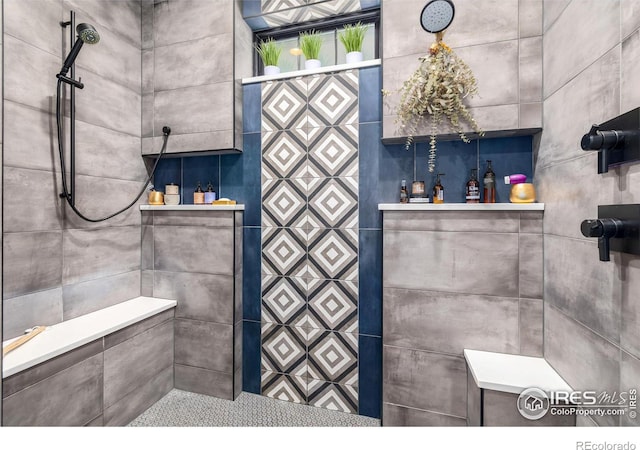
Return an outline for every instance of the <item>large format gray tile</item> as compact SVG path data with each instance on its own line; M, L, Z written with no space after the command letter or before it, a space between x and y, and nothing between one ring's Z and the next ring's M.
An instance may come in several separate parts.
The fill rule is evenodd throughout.
M466 103L471 107L476 107L511 104L518 103L518 86L524 81L519 78L518 40L509 40L469 47L461 48L457 50L458 55L472 70L477 82L479 94L472 98L468 98ZM530 81L524 78L525 83ZM510 4L514 0L509 0Z
M465 419L460 417L419 409L396 405L388 403L383 403L382 412L382 416L383 426L396 427L408 427L406 426L417 427L434 426L438 427L449 426L461 427L466 425Z
M542 235L521 233L519 236L519 296L522 297L540 299L543 295L543 239Z
M23 0L5 0L4 5L4 34L20 39L59 58L62 51L60 35L61 29L59 22L65 18L59 1Z
M103 366L102 355L98 354L8 397L3 400L3 426L82 426L102 413L102 380Z
M640 360L629 354L623 351L621 354L621 363L620 392L625 392L629 393L630 389L635 389L637 398L637 394L640 377ZM628 410L620 419L620 424L624 426L640 426L640 419L637 415L638 410L638 406L636 402L635 408L636 416L632 418L629 413L632 410Z
M621 0L621 37L624 39L640 27L640 5L634 0Z
M543 300L520 299L519 322L520 354L530 356L543 357Z
M544 167L554 163L578 157L585 153L580 147L580 137L588 131L591 124L604 122L620 114L620 49L616 47L601 57L590 66L551 95L545 92L543 132L540 147L545 150L538 155L537 167ZM545 75L548 71L547 67L548 61L545 61ZM573 38L568 40L581 42ZM598 92L597 97L592 94ZM547 48L545 55L549 52Z
M153 252L154 252L153 242L154 236L154 227L152 226L143 225L141 228L141 270L153 270L154 266Z
M552 415L549 413L537 420L531 420L527 419L520 414L517 409L517 404L518 396L514 394L485 389L483 397L483 412L484 426L500 426L504 427L509 426L523 427L534 426L575 426L576 416Z
M3 232L49 231L61 229L61 211L60 207L61 201L57 194L57 185L60 180L60 174L54 172L5 167L4 172L4 183L3 187L5 212L13 212L5 214L3 225ZM27 210L28 214L20 213Z
M543 0L543 28L546 32L550 26L558 19L571 0Z
M105 218L121 210L130 204L140 192L143 187L142 181L131 181L108 178L99 178L81 175L77 175L75 186L75 207L85 216L94 220ZM140 226L140 215L139 204L146 204L147 200L143 194L137 203L124 212L104 222L95 223L86 221L75 214L66 203L65 228L95 228L102 227L106 224L113 227L134 226ZM105 194L100 196L100 200L96 202L96 184L100 184L100 190Z
M141 141L139 137L77 120L76 125L76 174L141 182L145 181L148 175L143 161L140 157L140 151ZM113 191L108 193L113 195Z
M519 40L519 101L523 103L528 102L540 102L543 100L542 91L542 77L543 73L542 66L542 37L538 36Z
M544 212L524 212L520 214L520 233L537 234L541 234L543 231L543 224Z
M623 113L636 107L640 102L640 89L635 81L635 76L640 69L640 31L636 31L626 39L622 43L621 74L621 91L623 94L621 99L620 112ZM640 16L640 7L636 5L638 18Z
M622 256L622 309L621 314L620 345L622 349L632 354L637 358L640 358L640 301L638 301L638 292L640 292L640 259L635 256L624 254Z
M385 344L396 346L462 355L464 348L507 353L518 353L519 348L518 335L518 299L486 296L385 288L383 292L383 334Z
M60 170L57 139L51 137L55 134L55 115L10 101L4 101L4 167L17 167L50 171Z
M62 65L60 57L41 50L13 37L6 35L3 43L4 63L4 93L5 99L45 111L54 113L55 103L56 81L55 75L59 72Z
M234 221L233 212L227 211L154 211L154 225L181 226L200 226L209 228L230 227L234 227Z
M141 270L141 295L146 296L153 297L153 278L154 272L150 270Z
M153 95L154 91L154 82L156 75L154 70L155 60L155 52L153 48L142 50L142 72L141 91L143 96L147 94ZM143 112L143 119L145 114Z
M574 390L596 390L600 392L619 392L620 373L619 349L590 330L570 319L564 314L545 302L544 319L545 323L544 332L544 340L545 358ZM594 420L600 425L614 425L618 422L618 417L595 417Z
M141 95L139 89L133 90L120 84L78 67L75 74L82 77L85 88L76 95L77 120L110 129L137 137L141 136Z
M581 0L571 2L553 25L546 31L544 39L544 94L546 98L612 48L619 42L620 28L620 7L619 2L604 2L597 0Z
M140 47L141 33L141 2L138 0L119 0L116 2L107 2L91 0L65 0L63 2L65 9L79 9L91 19L96 27L107 28L113 32L127 38L130 43Z
M59 287L62 282L62 269L60 257L63 247L62 231L54 232L14 233L4 233L3 238L3 294L5 299L52 288Z
M154 130L161 130L163 125L170 124L173 133L177 135L227 130L233 130L233 82L222 82L214 84L163 91L157 91L154 98Z
M229 49L233 46L233 33L227 33L155 48L155 66L154 75L155 90L159 91L218 83L233 80L234 76L233 67L233 59L229 53ZM183 76L186 72L189 76Z
M239 145L232 129L227 130L195 133L189 134L171 134L171 144L166 150L167 154L208 150L215 148L233 148ZM160 135L153 137L145 137L142 141L142 155L158 154L161 150L164 140ZM156 121L154 126L159 126L159 130L168 123L163 123Z
M155 376L173 364L173 351L174 345L173 322L168 321L104 351L104 404L107 408L134 391L143 387Z
M4 313L3 330L3 338L6 340L23 334L25 329L40 325L47 326L56 324L63 321L63 300L62 289L55 288L8 299L5 298L3 302Z
M437 212L433 211L425 212L412 212L384 211L383 216L383 230L425 231L474 232L485 233L488 229L495 233L517 233L519 229L519 214L510 212L479 212L472 214L457 211Z
M492 295L511 297L518 297L518 234L483 233L482 235L471 233L385 231L383 237L383 251L385 258L383 280L384 286L412 289Z
M194 367L179 364L175 364L175 388L191 392L199 393L215 397L229 400L233 400L233 376L229 373L225 373Z
M198 227L166 227L156 226L154 230L154 253L155 269L162 271L203 273L233 275L233 228L213 229Z
M108 349L124 342L161 324L174 319L175 309L173 308L154 315L138 322L123 329L114 332L104 337L104 350Z
M102 352L103 347L101 338L92 342L58 356L38 365L20 372L3 380L3 386L2 396L6 397L44 380L70 367Z
M589 154L582 157L536 170L536 185L539 201L545 203L544 223L545 233L554 235L585 239L580 230L580 225L583 220L597 217L598 205L604 205L617 203L618 191L618 178L613 170L604 175L596 176L597 154ZM584 182L586 178L590 182Z
M194 320L176 319L175 324L175 363L231 374L233 373L233 325L219 324Z
M113 276L92 280L70 285L63 286L64 321L105 308L122 302L140 296L140 270L119 274Z
M619 280L619 269L615 264L600 262L598 255L597 243L545 235L545 301L553 305L567 314L613 342L620 342L621 302L621 284Z
M142 49L152 49L154 46L154 26L153 28L155 2L152 0L143 0L141 3L141 35L142 33L141 44Z
M467 421L467 426L481 426L482 422L482 393L480 388L476 384L473 376L467 364L467 413L466 417Z
M535 36L541 36L543 33L543 0L519 0L518 8L519 18L519 37L523 38Z
M383 401L389 403L443 413L460 417L466 417L466 383L466 366L463 358L447 355L393 347L385 345L383 349Z
M170 0L163 2L156 2L154 10L154 39L156 48L162 46L201 38L218 34L229 33L233 32L233 2L204 2L197 0ZM212 62L211 70L216 70Z
M98 44L84 46L76 61L76 70L87 70L128 88L135 92L141 92L141 56L140 41L134 44L126 37L94 23L100 35L100 40ZM76 12L76 23L91 22L90 17L81 12Z
M519 128L525 129L528 128L542 128L543 122L543 102L537 102L535 103L521 103L519 106Z
M199 273L183 273L155 271L154 276L154 295L160 298L174 299L178 301L176 312L176 317L183 318L229 324L233 323L234 308L233 289L233 277L226 275L214 275Z
M63 284L68 285L140 269L140 227L136 226L124 227L105 228L93 230L65 230L64 235L64 251Z
M155 403L166 395L173 387L173 366L171 365L157 374L144 385L140 387L112 405L105 408L104 415L104 426L125 426Z

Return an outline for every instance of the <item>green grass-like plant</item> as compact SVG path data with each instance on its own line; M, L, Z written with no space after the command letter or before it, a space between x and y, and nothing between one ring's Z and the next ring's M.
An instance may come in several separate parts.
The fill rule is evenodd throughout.
M265 66L277 66L282 50L281 46L277 42L271 38L270 38L265 41L261 41L258 47L257 46L257 51L261 58Z
M343 31L339 33L339 38L344 46L347 53L354 52L362 52L362 44L366 33L369 27L359 22L354 25L349 24L344 26Z
M300 48L304 55L307 60L314 59L319 59L319 56L322 45L322 38L320 34L314 30L309 32L305 32L300 34Z

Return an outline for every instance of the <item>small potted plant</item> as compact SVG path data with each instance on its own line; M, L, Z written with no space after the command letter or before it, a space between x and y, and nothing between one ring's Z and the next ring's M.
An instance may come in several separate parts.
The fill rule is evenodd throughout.
M322 45L322 38L320 34L314 30L300 34L300 48L305 57L305 69L316 69L321 67L321 61L319 60L319 56Z
M274 39L270 38L265 41L261 41L257 49L257 51L261 58L264 66L264 75L275 75L280 73L280 68L278 67L278 63L282 50L282 49Z
M344 26L343 31L339 33L339 38L345 48L346 54L346 63L352 63L363 61L362 45L365 35L369 27L364 25L359 21L357 24L353 25L349 24Z

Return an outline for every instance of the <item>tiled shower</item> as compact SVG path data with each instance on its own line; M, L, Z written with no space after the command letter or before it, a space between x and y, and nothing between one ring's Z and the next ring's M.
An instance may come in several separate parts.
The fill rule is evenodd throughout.
M206 318L178 306L176 323L197 322L210 328L234 326L233 343L242 349L242 357L230 356L223 371L196 354L179 354L181 348L210 344L180 325L176 358L181 370L228 375L222 396L233 396L238 390L288 402L381 419L385 382L406 401L387 417L387 424L410 425L415 417L428 417L419 424L465 424L466 399L459 391L444 399L447 408L424 409L410 402L428 395L403 389L420 378L420 387L464 386L466 366L453 338L429 339L418 316L407 322L416 341L383 344L383 334L406 332L403 327L383 329L383 315L433 300L442 315L463 306L446 303L453 297L475 296L475 292L448 292L449 286L408 290L383 304L383 216L377 204L398 202L399 181L424 180L429 191L435 176L426 171L429 144L421 139L407 151L395 133L394 117L380 90L397 85L432 40L417 26L407 26L407 17L418 17L425 0L382 0L380 15L381 58L359 67L271 80L235 77L251 63L207 64L208 58L222 58L238 24L215 25L232 8L215 8L203 0L132 0L113 2L90 0L4 0L3 59L3 339L13 338L35 323L55 324L116 304L138 295L181 296L205 308L200 292L215 291L206 281L218 275L200 254L188 270L165 270L154 261L152 235L160 230L167 241L187 227L190 234L179 237L190 242L214 242L236 225L235 243L242 241L241 276L224 272L243 301L226 321L213 313ZM597 243L580 235L579 220L595 215L600 204L638 203L639 165L627 165L596 176L596 154L581 152L578 139L590 127L638 106L640 95L636 82L640 49L640 10L633 0L504 0L456 0L457 16L445 40L475 69L482 95L471 100L472 110L490 134L467 145L457 140L437 142L447 203L462 203L470 168L482 170L490 159L499 176L522 172L535 182L539 201L545 203L544 219L533 231L503 221L513 248L535 249L535 271L526 257L510 254L519 289L494 291L481 299L488 312L510 304L492 319L508 313L491 331L509 329L508 338L491 337L480 344L510 353L543 356L575 389L629 390L640 383L638 283L640 268L636 257L618 254L607 265L597 260ZM181 186L181 203L190 205L196 183L212 182L219 196L232 198L245 206L242 220L201 233L198 220L186 215L180 224L155 223L135 209L110 223L92 226L78 220L58 197L60 174L52 154L52 85L65 46L55 37L70 8L101 31L103 43L79 55L78 71L87 87L77 94L78 204L95 214L108 213L138 190L147 169L142 158L161 143L159 130L166 120L176 124L176 148L223 142L243 149L237 154L193 153L162 159L154 181L158 189L173 181ZM394 379L388 365L407 360L402 350L409 349L418 361L452 361L453 379L425 363L439 378L406 372ZM245 2L248 8L263 7L245 21L279 27L277 10L300 6L290 1ZM480 330L486 323L462 309L442 329ZM344 0L322 3L323 10L346 16L375 2ZM404 275L404 265L434 268L442 254L422 251L419 262L397 257L396 274ZM166 361L160 359L164 386L189 388L208 381L195 375L180 386ZM579 426L639 425L628 417L578 418ZM488 222L465 237L473 242L500 228ZM20 24L35 17L48 33L34 34ZM212 106L223 95L235 99L227 112ZM462 230L439 230L439 222L425 234L454 235ZM499 184L498 202L508 203L509 186ZM212 396L223 390L219 382L199 390ZM316 19L292 8L293 20ZM414 223L396 224L401 232L413 232ZM429 324L437 328L441 319L433 309ZM136 382L144 385L150 375L140 370ZM240 42L237 53L252 42Z

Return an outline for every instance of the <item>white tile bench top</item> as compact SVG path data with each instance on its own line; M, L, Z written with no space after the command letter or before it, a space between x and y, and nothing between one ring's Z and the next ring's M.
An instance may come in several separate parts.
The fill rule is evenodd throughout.
M510 393L519 394L525 389L531 387L538 387L547 393L554 392L573 392L571 388L544 358L515 355L465 349L464 354L467 364L473 376L477 386L481 388Z
M139 297L66 321L50 326L44 331L20 347L4 356L3 363L2 378L6 378L17 373L119 330L157 314L175 307L177 303L175 300L169 300L147 297ZM16 338L3 343L3 347L12 342Z

